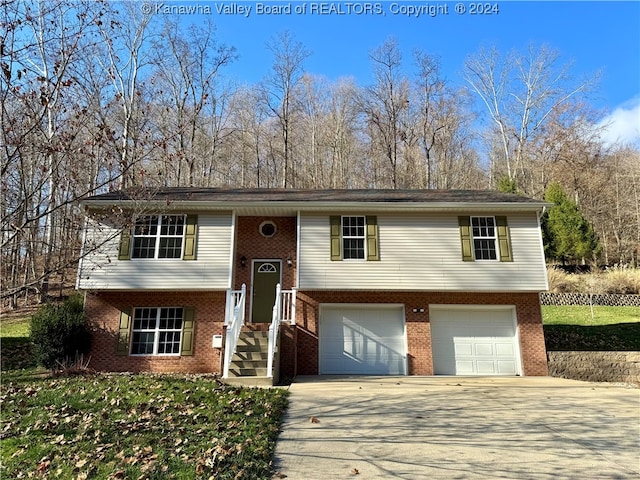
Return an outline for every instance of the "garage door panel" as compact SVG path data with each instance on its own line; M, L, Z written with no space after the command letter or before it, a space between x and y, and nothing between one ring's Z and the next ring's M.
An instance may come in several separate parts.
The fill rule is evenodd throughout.
M334 306L322 308L319 328L320 356L320 374L406 374L406 360L403 313L401 308L380 308L365 306L360 307Z
M432 351L435 374L456 375L518 375L518 353L516 329L512 309L459 309L443 310L435 308L430 314L432 338Z
M517 366L515 361L497 361L497 374L513 375L517 373Z

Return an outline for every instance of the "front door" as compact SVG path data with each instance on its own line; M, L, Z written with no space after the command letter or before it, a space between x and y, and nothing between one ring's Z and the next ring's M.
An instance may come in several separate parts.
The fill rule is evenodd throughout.
M270 323L272 319L272 313L275 300L276 285L281 282L281 260L266 260L262 261L253 261L253 268L252 297L252 323Z

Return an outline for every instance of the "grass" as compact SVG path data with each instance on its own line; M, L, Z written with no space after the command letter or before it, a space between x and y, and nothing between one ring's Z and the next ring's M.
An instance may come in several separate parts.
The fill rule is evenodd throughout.
M268 479L273 475L271 462L282 416L287 404L287 391L280 389L254 389L230 387L209 376L101 374L93 375L3 383L1 398L2 416L0 420L0 478L123 479L191 479L202 478L231 479Z
M32 374L42 372L33 363L28 336L29 318L4 319L0 324L2 383L0 391L0 478L121 479L269 479L273 475L271 462L282 417L287 405L287 391L278 389L245 389L226 386L212 376L103 374L58 378L34 378ZM542 306L544 329L548 350L640 350L640 307L594 307L593 318L589 306Z
M29 317L18 317L14 318L3 318L0 322L0 369L3 374L3 380L20 377L26 375L30 375L34 373L42 373L37 368L32 352L32 348L29 336L30 326L30 321Z
M115 479L270 479L273 475L271 463L281 422L287 403L287 391L282 389L258 389L229 387L210 375L100 374L53 378L46 376L46 370L36 367L31 354L28 318L3 319L0 324L2 382L0 389L0 478Z
M542 306L545 340L548 351L640 351L640 307L625 307L593 306L593 312L589 306Z

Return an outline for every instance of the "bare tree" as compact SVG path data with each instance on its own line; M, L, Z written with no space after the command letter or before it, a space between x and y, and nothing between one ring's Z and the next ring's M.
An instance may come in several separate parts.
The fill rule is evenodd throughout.
M527 191L530 180L526 163L530 153L531 139L543 129L550 115L572 99L586 93L593 85L594 79L579 82L575 82L570 78L570 65L559 65L560 57L558 52L546 46L538 48L532 45L525 54L513 52L503 57L496 48L482 49L475 55L470 57L465 61L464 78L473 91L478 95L496 129L507 177L511 180L517 180Z
M267 47L274 56L274 60L271 71L263 83L264 100L267 107L277 120L279 125L282 143L282 168L281 187L295 186L295 162L292 157L290 139L295 112L297 107L295 93L304 73L304 61L310 56L310 52L286 30L273 38Z
M111 10L104 20L100 24L100 32L105 48L105 56L97 56L96 59L108 74L112 84L113 97L119 111L117 116L110 115L113 130L119 157L120 181L114 188L126 188L135 184L135 172L132 171L135 164L141 161L141 156L138 150L142 135L144 88L142 81L142 70L150 65L150 23L153 16L143 14L135 3L124 3L119 5L124 11ZM115 122L113 117L119 118L119 123Z
M186 36L180 32L177 22L167 21L154 46L155 54L153 60L155 67L153 78L156 92L155 101L162 104L166 144L173 144L171 151L166 153L168 160L165 170L167 174L171 167L175 168L173 183L180 185L200 185L204 179L210 178L214 168L216 153L223 136L223 117L227 94L217 90L220 70L235 59L235 49L216 42L214 34L215 28L211 22L202 27L191 27ZM207 152L198 149L198 143L206 143L210 145ZM168 174L165 179L165 183L171 182ZM182 172L183 164L186 168L186 172Z
M361 107L367 119L372 144L381 149L389 167L390 184L393 189L400 186L398 181L399 145L405 133L401 127L403 114L407 111L409 104L409 81L401 72L402 58L398 43L394 38L390 38L369 55L372 62L375 83L364 90L361 100Z

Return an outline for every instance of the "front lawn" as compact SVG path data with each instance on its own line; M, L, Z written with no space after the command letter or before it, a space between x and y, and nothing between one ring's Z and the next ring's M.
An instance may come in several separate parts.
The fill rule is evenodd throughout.
M589 306L542 306L544 331L547 350L552 351L640 351L640 307L625 307L593 306L593 313Z
M282 389L252 389L232 387L222 384L213 376L104 374L3 383L0 398L2 415L0 419L0 478L123 479L193 479L197 478L236 479L267 479L273 477L271 463L282 417L287 404L287 391Z

